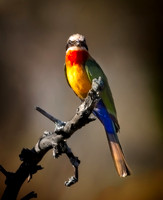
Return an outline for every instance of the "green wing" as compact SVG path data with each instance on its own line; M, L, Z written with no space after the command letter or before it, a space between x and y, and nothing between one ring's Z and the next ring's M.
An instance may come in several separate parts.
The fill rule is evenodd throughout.
M113 98L112 95L107 79L107 78L101 68L96 62L93 58L89 58L86 62L85 64L85 68L89 79L92 83L92 79L101 77L104 82L104 88L100 95L101 98L103 102L107 109L107 110L115 119L117 122L116 115L116 111ZM118 125L118 122L117 123Z

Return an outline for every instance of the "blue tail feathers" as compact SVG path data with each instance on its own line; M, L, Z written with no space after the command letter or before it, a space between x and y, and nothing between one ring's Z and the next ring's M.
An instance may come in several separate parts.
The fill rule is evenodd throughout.
M100 100L97 104L93 111L93 113L101 122L104 126L106 132L109 145L114 162L115 166L120 177L125 177L129 175L130 175L130 170L127 164L121 147L117 134L116 134L119 129L119 126L117 120L116 122L116 117L114 120L114 116L110 115L105 106L102 100Z
M102 100L100 100L97 104L93 111L93 114L100 120L104 127L106 132L109 134L114 134L116 133L116 129L114 123L109 114Z

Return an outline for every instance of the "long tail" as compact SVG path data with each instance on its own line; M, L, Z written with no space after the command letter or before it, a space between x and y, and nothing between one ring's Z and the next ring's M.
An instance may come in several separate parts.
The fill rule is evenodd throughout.
M117 136L115 132L115 134L111 134L106 132L111 152L114 162L115 166L120 177L125 177L131 174L130 171L130 170L126 162L121 146Z
M129 175L130 175L130 171L125 159L124 156L118 137L116 132L118 131L119 127L118 123L114 117L109 114L102 100L100 100L95 108L93 112L95 116L97 116L102 123L104 125L107 137L111 152L115 165L115 166L120 177L125 177Z

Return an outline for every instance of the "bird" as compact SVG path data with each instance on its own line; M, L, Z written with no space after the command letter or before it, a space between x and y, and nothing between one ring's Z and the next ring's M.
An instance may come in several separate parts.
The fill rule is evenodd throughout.
M100 120L104 127L108 141L111 153L115 166L116 170L120 177L125 177L131 175L130 170L125 158L121 145L118 138L118 134L120 127L117 118L117 114L113 98L112 93L109 86L108 80L105 74L100 66L93 58L89 53L88 48L85 37L82 35L77 33L70 36L67 41L66 48L65 63L64 68L67 81L69 85L77 96L83 101L86 97L88 93L91 88L93 79L101 77L104 85L103 89L100 93L100 99L93 109L93 114Z

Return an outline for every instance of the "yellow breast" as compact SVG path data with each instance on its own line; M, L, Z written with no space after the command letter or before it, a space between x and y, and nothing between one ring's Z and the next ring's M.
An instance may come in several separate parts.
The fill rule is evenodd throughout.
M87 95L87 94L91 87L91 82L89 80L85 70L82 65L78 64L77 64L75 65L74 65L70 67L67 66L66 68L67 76L68 81L70 85L76 94L79 98L84 99Z

